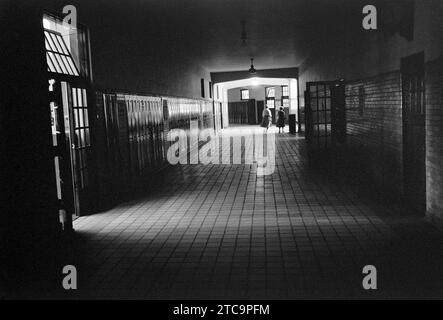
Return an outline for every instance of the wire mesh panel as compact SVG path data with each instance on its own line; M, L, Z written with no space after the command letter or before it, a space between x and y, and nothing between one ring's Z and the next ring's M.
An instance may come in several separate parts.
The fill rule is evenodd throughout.
M308 144L309 150L314 152L338 147L344 144L346 140L346 124L345 105L344 82L340 79L339 81L317 82L311 82L307 83L307 87L305 93L305 105L306 137Z
M308 125L307 138L311 146L316 148L329 147L332 143L331 112L332 114L331 105L331 93L329 83L308 83L306 92L307 96L306 99L308 106L307 111L309 115L307 116L309 121Z
M90 167L92 154L89 112L89 103L86 89L78 86L72 86L65 82L62 82L62 94L65 98L63 103L64 107L65 130L70 136L68 148L70 149L71 166L74 196L74 202L75 214L79 215L86 209L90 207L91 193L91 171Z
M91 145L89 120L88 111L88 104L86 92L86 89L82 88L71 88L72 98L72 106L73 120L74 139L76 163L77 168L76 172L79 191L82 191L89 186L89 176L88 159L90 156L90 149Z

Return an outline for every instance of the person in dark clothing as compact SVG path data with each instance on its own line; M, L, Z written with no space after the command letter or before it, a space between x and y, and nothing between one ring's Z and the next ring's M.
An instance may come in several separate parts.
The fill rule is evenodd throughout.
M267 132L272 122L272 114L267 105L263 111L262 117L263 117L261 125L261 127L266 128L266 132Z
M285 122L285 113L283 107L280 107L280 110L278 112L278 117L276 126L279 128L279 133L284 132Z

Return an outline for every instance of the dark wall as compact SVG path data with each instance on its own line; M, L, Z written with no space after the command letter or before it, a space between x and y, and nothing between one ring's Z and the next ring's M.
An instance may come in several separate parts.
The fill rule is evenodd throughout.
M343 77L347 82L346 99L348 123L347 131L348 143L353 155L361 154L359 163L360 171L367 173L368 183L383 191L384 195L398 200L403 191L402 118L400 60L404 57L423 51L425 55L426 98L427 200L428 213L443 216L443 204L440 199L443 192L441 139L441 129L443 125L441 95L441 85L443 42L441 35L443 31L443 2L436 0L415 1L377 1L379 29L375 31L364 31L361 26L362 15L352 16L338 23L336 30L331 30L331 39L316 47L309 58L300 66L300 91L304 92L307 81L334 80ZM359 90L363 91L364 103L360 103ZM300 101L304 107L304 100L302 95ZM355 2L362 8L363 3ZM362 104L364 109L360 110Z
M328 30L329 34L325 41L315 45L309 56L299 67L300 77L299 81L301 93L305 90L307 81L333 80L343 78L350 81L375 76L400 69L400 59L421 51L425 51L425 61L431 61L436 59L443 53L443 42L440 37L443 29L443 3L438 0L430 0L400 1L386 0L377 2L379 25L379 30L365 31L361 25L363 16L361 10L365 2L356 0L353 9L348 11L347 15L337 21L335 28ZM413 19L409 19L410 14L403 9L402 2L411 2L413 7ZM413 28L413 38L406 37L403 31L405 22ZM397 26L386 26L387 22L400 20Z
M38 7L29 7L21 3L3 2L0 9L2 56L0 84L0 126L1 134L0 147L1 191L0 224L2 225L0 245L2 251L0 255L0 265L9 267L7 274L8 280L18 277L26 270L38 273L38 263L43 259L42 248L48 248L48 243L56 233L59 227L56 203L55 177L52 154L51 120L47 94L48 84L44 51L44 40L41 24L42 14ZM41 259L31 258L39 250Z
M367 180L362 183L382 186L386 198L393 200L399 199L402 194L403 177L402 132L402 97L400 72L392 72L346 83L346 91L347 143L352 150L353 156L357 156L356 161L361 162L360 173L362 178Z

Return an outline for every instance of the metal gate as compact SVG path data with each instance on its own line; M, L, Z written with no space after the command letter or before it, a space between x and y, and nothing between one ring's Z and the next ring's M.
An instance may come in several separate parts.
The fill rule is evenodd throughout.
M59 211L64 229L68 230L72 228L72 218L88 212L94 209L94 180L91 175L95 170L93 162L91 129L93 125L94 117L90 117L91 108L93 101L90 96L91 91L91 73L89 57L89 43L87 29L79 25L76 31L60 27L64 25L61 18L52 15L44 14L43 28L49 86L49 101L51 114L54 156L54 166L56 178L57 197L59 201ZM75 37L76 42L72 41L71 35Z
M86 87L79 84L73 84L62 82L62 92L64 115L69 115L65 125L65 130L69 130L72 174L72 178L74 193L74 209L77 216L90 210L92 206L92 197L90 175L90 165L92 156L89 113L89 101Z
M333 151L346 143L346 123L345 100L345 85L343 80L336 81L316 82L308 82L305 93L305 106L306 138L310 155L321 154L326 151Z
M91 149L91 141L89 111L89 102L86 86L80 81L60 81L56 79L50 79L51 86L49 90L52 124L54 155L54 162L56 177L57 196L60 204L60 210L64 210L67 214L63 223L67 229L71 228L71 213L75 217L92 209L91 181L90 177Z

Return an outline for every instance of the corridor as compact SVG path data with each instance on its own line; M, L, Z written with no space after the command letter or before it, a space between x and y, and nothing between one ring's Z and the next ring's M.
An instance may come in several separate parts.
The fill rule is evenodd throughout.
M276 133L276 171L270 176L257 176L257 165L178 165L171 167L150 183L150 190L143 196L102 213L81 217L74 221L76 237L71 254L64 257L63 263L76 265L79 275L78 290L57 293L58 297L69 299L87 298L192 299L283 299L306 298L420 298L442 296L443 270L439 267L443 261L443 233L439 228L421 218L407 215L400 210L386 207L367 197L360 187L348 179L341 179L339 171L327 176L309 168L303 136ZM362 287L362 270L365 265L374 265L378 272L378 289L366 291ZM243 126L224 129L236 134L247 135L260 128L256 126Z
M75 1L73 5L57 0L27 1L5 0L0 3L0 23L5 36L0 38L4 64L0 86L0 129L2 138L0 164L0 299L98 300L143 299L158 307L160 301L207 300L255 301L286 300L291 311L294 299L443 299L443 0L382 0L369 4L363 0L211 0Z

